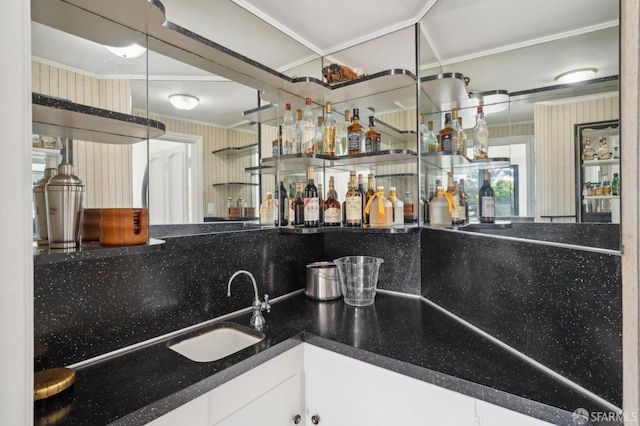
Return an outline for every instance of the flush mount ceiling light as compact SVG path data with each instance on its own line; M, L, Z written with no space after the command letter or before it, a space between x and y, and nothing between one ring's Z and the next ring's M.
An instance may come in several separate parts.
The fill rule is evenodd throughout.
M170 103L176 108L183 110L190 110L196 107L199 102L199 98L191 95L185 94L173 94L169 96Z
M572 83L587 80L593 77L597 72L597 68L583 68L566 72L559 75L555 77L555 81L561 84Z
M130 59L136 58L142 55L146 52L146 48L137 44L131 44L133 45L122 47L105 46L105 48L115 55L123 58Z

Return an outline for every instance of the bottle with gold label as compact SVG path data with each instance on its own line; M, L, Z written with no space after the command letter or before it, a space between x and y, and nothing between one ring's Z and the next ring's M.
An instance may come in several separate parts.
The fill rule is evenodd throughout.
M356 171L351 171L350 176L349 187L345 197L345 217L346 215L345 225L351 227L358 227L362 226L362 194L357 190Z
M327 194L327 198L324 204L324 221L323 225L328 227L337 226L341 226L341 209L340 202L336 199L335 194L335 188L334 177L332 176L329 180L329 190Z
M452 115L452 122L453 136L452 147L455 154L463 155L464 153L463 151L464 131L462 127L460 118L458 114L458 109L454 108L451 113Z
M331 156L335 156L336 132L336 124L335 120L332 115L332 102L325 102L325 113L324 117L322 130L323 140L323 151L324 155Z

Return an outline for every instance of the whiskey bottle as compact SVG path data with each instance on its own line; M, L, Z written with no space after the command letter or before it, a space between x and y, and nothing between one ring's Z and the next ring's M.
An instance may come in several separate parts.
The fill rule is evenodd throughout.
M351 155L359 154L364 151L362 151L363 136L363 132L362 127L359 122L359 112L358 108L353 108L353 114L351 123L352 124L348 126L347 133L348 154Z
M337 151L336 155L347 155L348 128L351 124L350 117L350 110L344 110L344 121L340 122L338 127L336 139L336 149Z
M368 179L367 190L364 195L363 201L363 205L366 211L366 206L371 198L375 195L374 178L374 174L368 174ZM369 225L370 223L369 219L369 214L365 211L363 211L363 225Z
M285 110L282 127L282 134L283 154L291 154L295 153L295 143L296 125L291 108L291 103L286 103Z
M307 97L305 100L305 107L302 118L301 129L301 152L306 154L314 152L314 148L313 141L316 129L314 121L313 113L311 105L311 98Z
M274 222L275 226L284 226L288 225L289 204L289 200L287 192L284 186L284 171L281 169L278 173L279 177L279 187L277 191L277 196L275 200L275 204L278 212L278 216L274 218Z
M492 187L491 187L489 170L485 168L483 178L483 184L479 191L479 217L481 223L494 223L495 219L495 193Z
M397 195L396 187L390 187L390 194L388 198L392 205L393 209L392 217L393 217L392 221L393 225L404 225L404 205L403 201L398 198Z
M437 151L442 151L446 155L452 155L454 148L454 132L452 126L451 114L446 112L445 117L445 124L444 128L440 130L438 140L438 145L440 149Z
M322 129L323 143L323 151L324 155L331 156L335 156L336 130L336 124L335 120L332 115L332 102L325 102L325 110L324 121Z
M327 227L336 226L341 226L341 209L340 202L336 199L335 194L335 187L334 178L330 176L329 183L329 189L326 200L324 204L324 221L323 225Z
M474 159L481 159L488 158L489 140L489 130L485 120L482 106L477 106L477 112L476 123L473 132L473 145Z
M294 218L293 225L304 225L304 204L302 183L296 183L296 189L295 198L293 204L294 214Z
M365 152L370 153L380 151L381 134L375 131L375 121L374 116L369 116L369 128L365 135Z
M307 177L308 181L304 191L304 227L309 228L314 228L319 226L319 203L318 190L314 182L314 167L308 167Z
M466 154L465 150L466 148L465 144L466 136L462 127L462 123L461 118L458 113L458 108L453 108L451 114L452 112L452 128L454 132L453 150L455 154L464 155Z
M357 188L356 177L355 171L351 171L348 191L345 197L346 226L353 227L358 227L362 226L362 196L360 192Z

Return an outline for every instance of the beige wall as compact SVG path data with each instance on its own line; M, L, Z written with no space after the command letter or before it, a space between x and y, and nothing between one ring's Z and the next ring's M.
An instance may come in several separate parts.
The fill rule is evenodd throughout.
M574 124L615 119L619 119L619 96L576 102L569 102L561 104L536 104L534 114L535 126L534 141L536 186L535 221L541 221L540 215L576 215L575 157ZM568 223L575 219L566 219Z
M85 208L132 207L132 150L130 145L105 144L82 141L75 141L74 146L74 156L73 161L75 173L86 185ZM77 103L123 113L131 113L131 88L128 80L107 80L94 78L34 61L32 65L32 88L33 92L61 98Z

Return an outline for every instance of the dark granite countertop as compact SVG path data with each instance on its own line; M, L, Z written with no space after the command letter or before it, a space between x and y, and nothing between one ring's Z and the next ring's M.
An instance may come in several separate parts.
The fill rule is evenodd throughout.
M270 314L266 314L265 339L259 343L218 361L197 364L167 348L168 339L79 368L74 386L62 395L36 403L35 424L98 425L114 422L118 424L143 424L218 386L301 343L305 342L327 349L556 424L574 425L570 414L578 408L601 412L609 410L513 355L420 299L379 293L374 304L368 307L356 308L346 305L343 301L317 302L298 294L274 304ZM226 320L248 326L250 314L243 314Z

